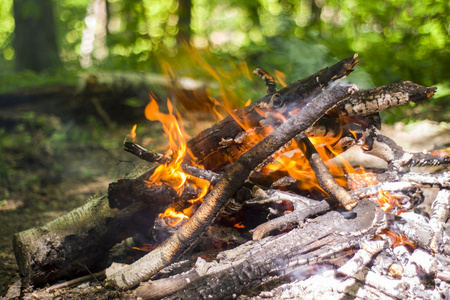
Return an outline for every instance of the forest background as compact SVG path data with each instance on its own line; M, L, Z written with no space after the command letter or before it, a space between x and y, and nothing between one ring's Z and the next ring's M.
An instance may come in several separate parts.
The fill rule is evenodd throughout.
M186 55L184 45L188 44L205 56L210 66L224 70L245 61L251 69L259 65L272 72L278 70L286 74L286 83L297 80L314 72L319 68L355 53L360 53L361 63L351 80L364 89L401 80L410 80L418 84L438 87L438 91L429 104L418 109L424 119L439 113L440 122L448 119L448 106L450 91L450 57L449 53L450 7L446 0L388 0L384 1L340 0L258 0L132 0L128 1L108 0L3 0L0 4L0 91L64 81L75 81L79 72L106 70L161 73L161 59L171 62L171 67L177 75L203 79L208 77L195 59ZM384 122L413 121L411 107L393 110L383 116ZM246 81L242 90L248 92L253 83ZM253 95L241 95L244 102Z

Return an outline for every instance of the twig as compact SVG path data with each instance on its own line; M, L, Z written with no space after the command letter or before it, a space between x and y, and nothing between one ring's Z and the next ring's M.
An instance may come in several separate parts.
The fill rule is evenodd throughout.
M163 164L168 163L170 159L162 154L151 151L135 143L124 141L124 150L135 155L144 160L150 162ZM220 174L184 163L180 165L182 166L183 171L195 177L201 178L209 181L213 185L217 182L220 177Z
M50 292L63 288L66 288L75 285L94 279L98 280L104 278L105 276L104 270L93 274L91 274L77 278L67 281L57 284L51 286L45 291Z
M267 90L267 94L275 94L277 90L276 89L276 85L274 77L268 72L262 68L258 67L252 73L264 80L266 85Z

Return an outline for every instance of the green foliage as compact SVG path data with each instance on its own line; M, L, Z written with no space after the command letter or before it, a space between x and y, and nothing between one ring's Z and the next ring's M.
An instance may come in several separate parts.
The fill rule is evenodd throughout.
M239 78L227 69L227 65L238 65L245 60L250 67L261 66L271 71L278 70L286 73L288 83L309 74L326 65L355 53L359 53L361 62L355 72L349 79L364 88L382 85L401 80L410 80L422 85L437 85L439 89L435 97L422 108L411 107L390 111L384 120L409 119L408 112L422 113L434 108L448 110L444 105L450 98L450 69L449 40L450 7L446 0L387 0L382 2L357 0L310 1L278 0L243 1L233 0L192 0L190 35L192 45L200 51L209 50L212 55L205 59L217 70L222 69L224 74L233 74L234 81L244 80L245 91L256 82ZM204 76L211 78L210 72L205 72L197 58L188 56L182 45L177 44L178 24L178 1L153 0L129 1L106 0L107 10L106 57L92 54L94 68L158 72L162 69L161 59L175 61L173 69L183 75ZM55 3L61 53L66 69L80 70L80 49L86 26L85 20L91 0L62 0ZM0 66L4 67L0 76L5 86L27 86L30 75L10 76L14 54L11 44L13 36L12 0L5 0L0 3ZM228 78L221 83L232 83ZM98 31L104 25L98 24Z
M56 71L55 73L41 74L32 71L14 72L9 71L11 70L4 69L0 71L0 93L8 92L12 90L22 89L27 88L32 88L42 86L55 84L59 84L76 85L77 81L77 74L73 71L66 70L62 69Z

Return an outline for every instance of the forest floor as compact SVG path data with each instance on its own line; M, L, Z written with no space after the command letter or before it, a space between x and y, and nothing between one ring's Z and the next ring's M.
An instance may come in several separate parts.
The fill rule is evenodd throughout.
M93 116L80 123L68 115L59 115L50 110L43 112L31 107L14 107L2 111L0 115L0 145L2 149L0 164L0 296L4 296L10 285L19 279L18 270L12 248L12 240L15 233L46 223L82 205L93 195L106 193L109 183L113 182L129 173L139 161L130 154L122 150L122 142L131 129L132 123L115 124L108 129L98 117ZM422 121L411 125L397 124L393 126L383 126L383 131L406 149L416 151L429 150L443 146L450 147L450 126L429 121ZM158 123L144 125L140 132L148 131L153 138L150 148L164 147L166 142ZM199 122L195 120L185 124L190 130L191 134L207 128L211 121ZM362 164L369 162L363 158ZM146 122L142 119L136 123Z

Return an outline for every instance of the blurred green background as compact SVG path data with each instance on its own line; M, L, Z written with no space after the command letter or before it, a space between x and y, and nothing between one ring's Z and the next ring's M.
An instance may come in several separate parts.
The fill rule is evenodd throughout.
M278 70L286 74L286 83L293 82L354 53L359 53L360 64L349 79L361 88L368 88L402 80L410 80L421 85L438 87L438 91L428 104L390 110L382 115L384 123L392 123L397 121L410 122L419 118L447 121L450 109L450 59L449 53L450 7L447 0L408 0L367 1L357 0L342 1L310 0L134 0L123 1L115 0L1 0L0 5L0 92L27 87L62 82L75 83L78 72L107 71L161 73L161 61L169 62L176 73L202 80L212 76L200 67L199 58L194 58L185 49L184 44L192 46L201 58L215 69L225 71L243 62L247 63L249 70L259 65L271 72ZM234 92L245 101L250 98L256 101L262 92L253 88L254 82L245 79ZM233 72L232 80L239 81L239 77Z

